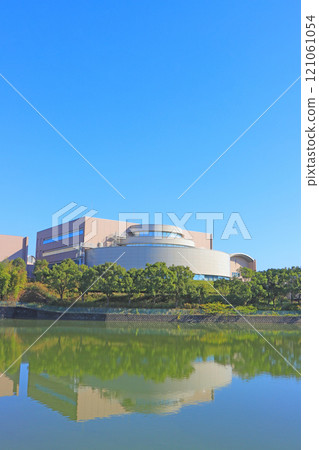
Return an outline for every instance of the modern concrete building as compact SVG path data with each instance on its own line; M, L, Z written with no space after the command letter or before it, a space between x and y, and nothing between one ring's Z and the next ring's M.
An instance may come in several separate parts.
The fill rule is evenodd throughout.
M7 260L5 259L11 260L15 259L19 257L23 259L27 264L28 250L28 237L17 236L7 235L0 235L0 261Z
M149 225L145 226L137 225L133 225L128 227L124 236L120 236L114 241L115 245L111 247L100 247L92 248L85 246L85 260L87 265L91 266L101 264L106 261L116 261L128 270L132 268L144 268L147 263L153 264L157 262L165 262L167 266L177 265L189 266L196 275L211 279L230 276L230 259L229 254L203 247L198 247L185 230L180 229L174 226L166 225ZM206 241L210 242L210 238Z
M227 278L240 275L239 269L243 266L256 270L256 261L248 255L235 253L231 255L224 252L213 250L213 243L212 236L205 233L183 230L173 225L143 225L96 218L83 217L83 218L37 232L36 259L45 259L52 265L61 262L69 257L79 264L86 263L89 267L107 262L116 262L128 270L132 268L144 268L147 263L165 262L167 266L178 265L189 266L197 279L205 279L212 280L220 278Z
M80 264L84 263L84 252L83 248L84 244L93 247L107 247L113 245L116 236L129 225L123 222L89 217L84 217L53 227L41 231L37 233L36 248L36 259L46 259L51 265L62 262L65 259L70 258Z

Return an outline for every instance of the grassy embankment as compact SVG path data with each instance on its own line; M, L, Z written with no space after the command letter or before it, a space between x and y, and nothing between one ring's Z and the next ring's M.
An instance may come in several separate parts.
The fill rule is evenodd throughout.
M158 296L155 298L143 293L137 294L131 297L124 293L114 293L109 300L108 306L105 294L98 292L90 292L81 298L79 293L66 296L63 300L59 299L55 292L47 287L46 285L38 282L29 282L17 301L21 304L25 304L30 306L35 305L42 307L67 307L78 298L76 306L84 309L89 308L115 308L148 309L183 309L189 311L190 314L221 314L226 315L233 314L237 314L213 288L208 289L208 294L200 301L195 302L190 298L184 298L180 305L176 306L176 300L167 296ZM243 314L256 314L257 312L263 312L267 314L276 315L281 311L285 311L288 314L295 314L300 311L300 306L287 301L281 305L274 308L273 302L259 302L255 305L235 305L236 309ZM207 285L206 281L194 281L195 286Z

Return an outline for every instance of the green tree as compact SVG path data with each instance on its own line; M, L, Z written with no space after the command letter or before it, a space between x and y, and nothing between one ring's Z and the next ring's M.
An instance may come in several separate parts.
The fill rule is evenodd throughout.
M49 266L49 264L47 260L43 259L44 260L36 260L34 267L33 275L34 275L36 281L38 282L45 283L46 279L48 276L50 271Z
M146 293L153 297L154 303L158 297L166 295L171 292L171 285L173 282L172 275L164 262L158 262L154 264L146 264L145 275Z
M90 290L90 288L94 282L98 280L99 273L96 267L89 267L85 265L81 265L79 268L80 273L79 274L79 289L82 295L82 300L84 300L85 296Z
M240 270L241 277L246 280L250 280L255 277L256 272L253 270L247 267L241 267Z
M193 282L187 286L187 293L186 291L187 302L194 303L198 303L198 304L202 302L200 294L200 286L198 286Z
M213 284L216 289L217 289L218 293L222 294L224 296L228 296L230 292L230 280L224 279L219 279L215 281L214 280Z
M290 294L292 303L294 300L298 300L300 299L301 289L301 271L300 267L293 267L290 269L288 269L287 278L287 289Z
M146 287L145 270L141 269L132 268L126 272L122 280L122 291L126 293L129 301L130 306L134 294L138 295L144 292Z
M10 273L9 266L8 262L0 262L0 297L2 301L6 296L7 295L10 282Z
M175 299L175 307L177 307L185 296L189 293L189 287L194 277L194 273L190 269L189 267L179 266L172 266L168 268L171 275L170 278L169 288Z
M79 284L80 276L80 271L78 265L74 261L70 259L65 259L62 263L54 265L46 279L46 283L54 290L57 292L61 300L63 300L66 293L76 292Z
M250 283L252 295L252 303L257 304L266 301L268 293L267 292L267 277L265 273L263 272L255 272L255 276L251 279Z
M282 300L282 299L287 293L287 286L284 279L285 278L285 274L283 270L275 269L268 269L266 272L267 282L266 286L268 303L269 305L272 300L274 309L276 308L276 304L278 300Z
M135 291L135 288L133 279L130 273L128 272L126 272L123 277L121 283L122 287L122 291L127 294L129 303L130 306L132 298L132 297Z
M98 283L99 289L105 294L107 301L107 305L109 307L110 299L115 292L123 292L123 280L126 270L122 267L116 264L107 262L102 265L98 266L98 272L101 277Z
M228 296L227 297L227 298L231 304L236 305L247 305L247 303L251 300L252 296L252 294L250 284L237 279L233 279L229 281L230 289Z
M10 279L8 289L8 295L12 295L16 299L21 291L25 288L27 282L27 278L26 265L22 258L17 258L9 262L9 267Z
M133 281L133 285L134 293L139 294L145 292L146 287L146 283L145 270L141 268L137 269L133 268L128 271L128 272Z

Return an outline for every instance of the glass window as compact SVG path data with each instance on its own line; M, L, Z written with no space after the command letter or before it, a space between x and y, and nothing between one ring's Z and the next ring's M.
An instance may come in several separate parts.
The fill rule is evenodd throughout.
M83 235L83 229L77 231L69 233L70 234L61 235L56 237L43 240L43 243L44 245L50 243L59 241L70 238L78 236Z

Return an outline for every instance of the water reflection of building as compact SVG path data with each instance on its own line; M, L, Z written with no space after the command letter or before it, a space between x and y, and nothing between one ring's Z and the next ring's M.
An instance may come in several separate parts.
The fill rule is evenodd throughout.
M102 418L136 412L163 414L178 412L183 406L212 401L214 394L214 390L226 386L231 383L232 371L230 366L224 366L211 361L193 363L193 371L188 378L178 379L167 378L162 382L157 382L150 380L145 380L143 376L125 374L113 380L102 380L93 376L84 376L80 382L69 377L55 377L45 373L37 374L32 372L32 366L30 372L24 371L24 379L20 382L27 385L28 396L53 410L76 421L85 421L97 418ZM8 377L4 376L0 380L0 393L4 391L4 395L18 395L18 385Z
M103 382L93 377L84 377L84 383L96 388L101 392L108 393L114 393L120 404L124 407L126 412L132 412L155 413L160 414L171 413L179 411L183 406L195 404L212 400L214 390L230 384L232 377L232 371L230 366L224 366L209 360L209 362L197 362L193 363L194 370L188 378L178 379L167 378L161 383L150 380L146 380L141 376L133 376L126 374L114 380Z
M18 395L19 391L19 371L15 372L17 373L10 374L12 373L4 374L2 375L0 371L1 378L0 376L0 397L13 396Z
M89 386L79 386L77 398L77 412L76 421L84 421L91 420L95 418L101 418L110 417L110 416L127 414L128 412L118 399L114 396L106 389L95 389Z
M5 375L3 375L0 379L0 397L10 396L17 395L18 393L18 385L15 385L14 381L7 376Z

